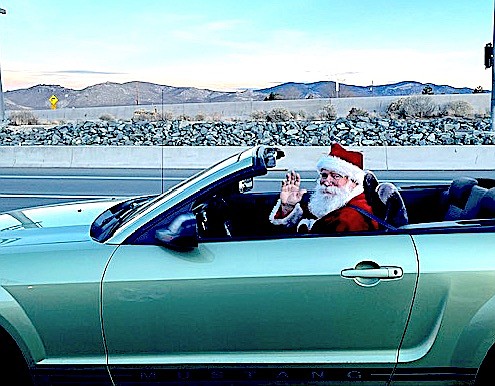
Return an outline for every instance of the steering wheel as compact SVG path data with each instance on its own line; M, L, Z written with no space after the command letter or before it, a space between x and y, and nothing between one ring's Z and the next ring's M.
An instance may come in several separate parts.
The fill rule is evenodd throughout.
M203 237L211 238L222 237L232 237L232 227L230 217L230 210L229 206L223 197L219 196L215 196L207 201L199 205L195 210L197 220L200 233Z

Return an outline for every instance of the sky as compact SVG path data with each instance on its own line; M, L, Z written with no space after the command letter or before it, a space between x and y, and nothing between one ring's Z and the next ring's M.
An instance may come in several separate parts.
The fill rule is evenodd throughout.
M309 83L319 81L330 81L363 86L388 84L403 81L414 81L461 87L492 89L491 69L484 68L483 51L485 44L493 41L494 0L138 0L0 0L0 7L8 12L0 17L0 57L1 79L4 91L30 87L39 84L50 84L77 89L104 82L146 81L163 85L193 87L222 91L229 91L270 87L287 82Z

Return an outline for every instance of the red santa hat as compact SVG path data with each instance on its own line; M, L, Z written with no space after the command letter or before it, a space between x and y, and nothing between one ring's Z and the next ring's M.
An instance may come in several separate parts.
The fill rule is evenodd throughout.
M355 182L361 185L363 184L364 176L365 174L363 168L363 154L359 152L345 150L338 142L331 145L329 155L321 157L317 164L317 170L320 171L323 169L329 170L348 177Z

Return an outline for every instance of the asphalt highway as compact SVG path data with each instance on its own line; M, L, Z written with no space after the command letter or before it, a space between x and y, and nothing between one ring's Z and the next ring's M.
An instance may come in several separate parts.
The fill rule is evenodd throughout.
M130 196L160 194L179 182L189 177L199 171L194 169L95 169L55 168L0 168L0 212L26 207L74 201L95 199L107 197ZM374 171L380 181L394 182L399 186L409 185L415 183L431 184L436 183L449 183L454 177L467 174L467 172L437 171L420 172L422 171L399 172L387 171ZM272 171L267 175L259 178L255 186L255 190L278 190L280 186L280 181L284 178L285 170ZM315 171L301 171L304 187L313 188L316 175ZM493 171L470 171L469 175L480 177L494 177Z

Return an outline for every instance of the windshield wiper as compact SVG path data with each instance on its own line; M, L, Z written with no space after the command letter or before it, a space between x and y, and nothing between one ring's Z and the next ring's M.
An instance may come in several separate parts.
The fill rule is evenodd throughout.
M92 237L101 242L107 239L116 229L130 218L140 206L154 198L156 196L146 196L132 199L121 203L107 210L95 219L91 227L90 233Z

